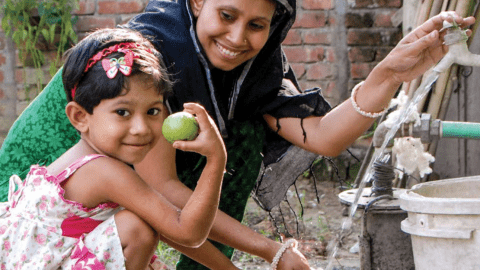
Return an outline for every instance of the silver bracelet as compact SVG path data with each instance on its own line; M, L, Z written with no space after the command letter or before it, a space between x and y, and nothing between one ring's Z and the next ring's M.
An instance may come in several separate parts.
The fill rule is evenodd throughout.
M367 112L361 109L358 105L355 99L356 93L359 88L363 85L364 81L363 81L359 83L352 89L351 97L351 101L352 105L354 108L360 115L371 118L376 118L386 113L388 109L388 107L383 110L384 111L374 113L370 112Z
M297 246L298 243L297 242L295 239L291 238L282 245L282 246L277 252L271 264L272 270L276 270L280 259L286 250L287 249L291 247L293 248Z

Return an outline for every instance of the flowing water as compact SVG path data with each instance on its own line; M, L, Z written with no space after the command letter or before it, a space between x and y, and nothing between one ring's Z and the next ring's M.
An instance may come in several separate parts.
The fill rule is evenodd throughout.
M353 223L353 218L356 212L358 206L358 202L365 186L367 182L369 182L373 174L373 164L377 161L385 161L389 158L389 154L385 150L389 141L393 139L395 135L404 122L408 119L409 115L418 107L416 106L428 93L432 87L433 83L438 79L440 73L433 72L424 79L419 87L415 92L413 97L409 100L400 113L391 129L386 133L384 141L379 149L376 150L359 185L353 202L350 207L349 214L344 220L338 237L329 243L329 253L326 270L332 270L334 261L338 250L339 241L350 231Z

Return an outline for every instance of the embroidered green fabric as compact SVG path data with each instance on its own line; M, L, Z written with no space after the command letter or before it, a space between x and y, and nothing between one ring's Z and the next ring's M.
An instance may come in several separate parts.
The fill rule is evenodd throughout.
M65 107L67 103L66 96L63 89L63 85L61 75L63 69L60 69L45 88L31 103L22 113L12 126L0 150L0 201L7 201L9 177L15 174L24 179L29 170L30 166L34 164L47 165L51 163L71 147L80 139L79 135L70 123L65 113Z

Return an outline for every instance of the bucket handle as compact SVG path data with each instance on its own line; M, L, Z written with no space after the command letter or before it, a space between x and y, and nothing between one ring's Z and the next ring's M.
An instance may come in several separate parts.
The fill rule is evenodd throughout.
M401 222L401 230L412 235L428 237L442 238L463 239L470 239L474 230L475 229L432 229L418 225L417 227L415 223L410 222L408 218Z

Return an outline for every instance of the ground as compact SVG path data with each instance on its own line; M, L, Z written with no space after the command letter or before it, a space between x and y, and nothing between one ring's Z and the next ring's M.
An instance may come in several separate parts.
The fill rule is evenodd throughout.
M346 188L347 183L340 183L336 177L317 179L316 184L320 200L319 204L316 197L313 177L300 176L297 182L297 189L304 208L304 215L300 218L301 208L294 186L286 193L290 206L296 213L299 226L297 233L296 217L286 202L281 205L283 217L277 208L271 213L276 220L279 231L286 234L290 233L299 243L299 249L308 260L312 269L321 269L326 267L329 253L327 246L335 244L348 209L340 203L337 195ZM353 228L353 232L343 237L337 253L337 257L333 264L335 269L351 270L360 269L360 261L358 253L351 253L349 249L356 244L360 229L359 223L356 217ZM244 223L256 231L270 238L278 240L278 233L270 216L250 198L244 218ZM233 261L241 269L249 270L260 269L270 269L269 264L262 259L236 250ZM283 225L283 218L288 228L288 233Z

